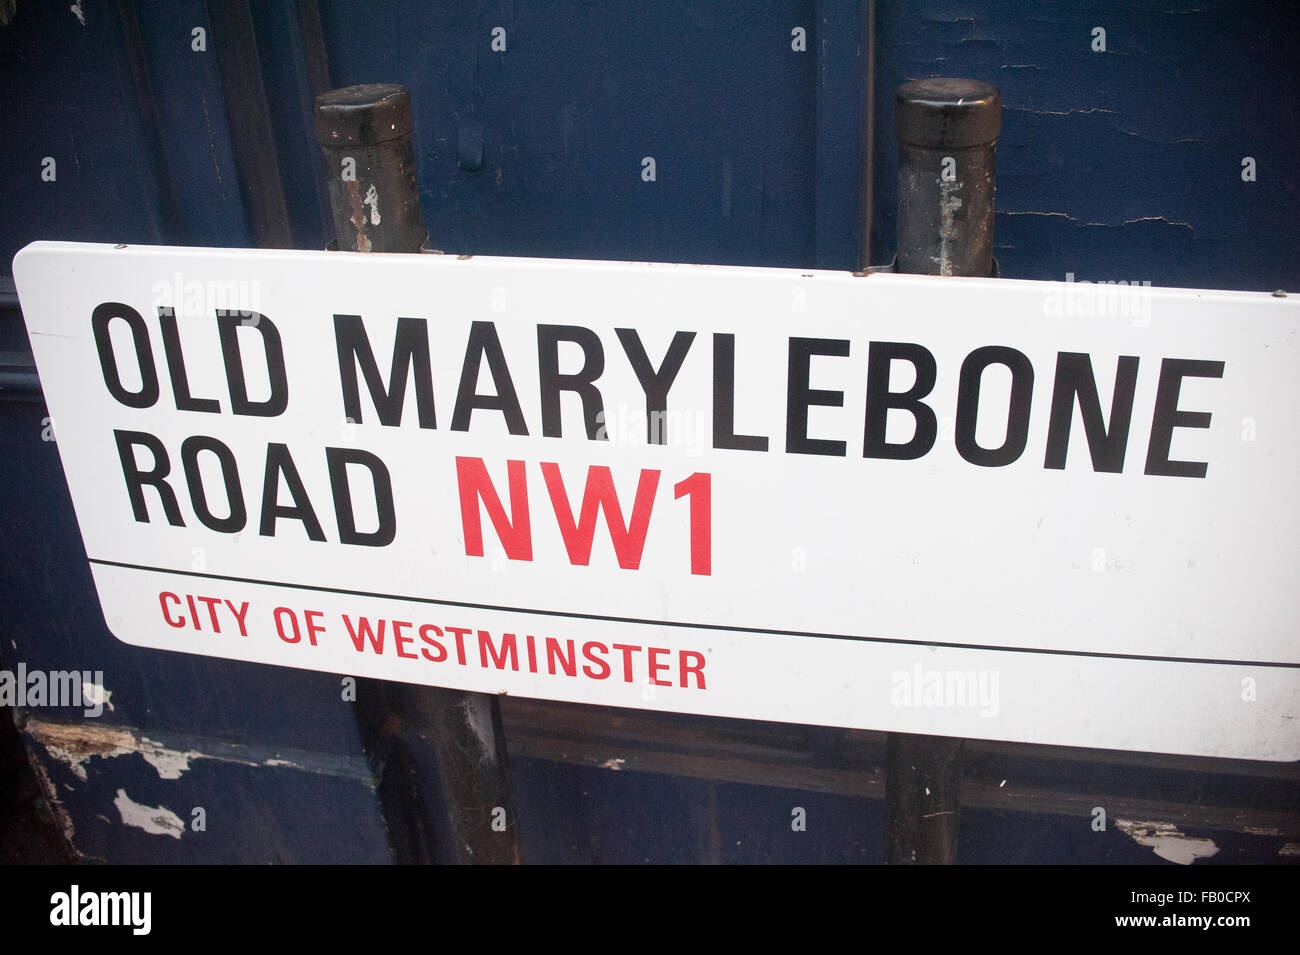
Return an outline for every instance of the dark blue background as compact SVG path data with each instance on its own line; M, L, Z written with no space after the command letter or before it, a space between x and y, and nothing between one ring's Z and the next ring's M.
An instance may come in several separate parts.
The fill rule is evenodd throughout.
M1007 278L1151 281L1154 285L1267 290L1300 287L1300 229L1296 226L1300 21L1293 2L996 3L902 0L868 9L853 0L642 3L537 1L452 4L322 2L319 12L330 86L398 81L412 90L421 203L434 246L453 252L855 269L892 258L896 199L892 91L907 79L944 74L990 80L1003 90L995 250ZM389 849L352 714L333 676L131 649L108 635L99 613L54 443L41 440L45 410L39 402L0 401L1 657L39 669L103 669L116 707L101 722L212 753L177 780L164 780L137 755L89 759L84 782L37 744L33 748L76 826L75 844L89 857L117 861L385 861ZM299 17L313 5L277 0L253 5L253 22L278 182L254 182L232 148L231 120L249 105L226 100L208 5L199 1L84 4L84 24L63 4L18 1L13 21L0 27L0 273L28 241L48 239L243 247L264 244L249 206L265 187L283 194L291 245L321 249L329 237L310 119L312 46ZM526 857L536 861L880 861L882 800L763 787L587 768L521 756L513 765ZM1119 831L1096 836L1080 818L965 809L960 842L963 861L1156 861ZM143 804L208 808L210 831L175 840L117 824L116 790ZM1275 860L1279 840L1226 839L1217 861ZM703 798L716 801L717 845L701 846L691 813ZM19 312L0 310L0 350L26 349ZM815 822L802 837L789 830L790 806L804 805ZM491 51L491 29L507 30L507 52ZM208 30L206 53L190 49L193 28ZM1256 158L1257 182L1241 181L1244 156ZM1106 29L1107 52L1091 51L1093 27ZM806 29L807 51L791 50L792 28ZM56 182L39 177L45 156L57 160ZM640 178L645 156L656 159L656 182Z

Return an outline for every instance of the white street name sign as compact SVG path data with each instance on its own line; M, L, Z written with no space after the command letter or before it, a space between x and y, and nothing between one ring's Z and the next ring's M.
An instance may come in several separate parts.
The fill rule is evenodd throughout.
M470 690L625 707L950 736L1275 760L1300 759L1300 494L1298 302L1266 294L1037 282L501 258L129 247L40 242L18 253L15 276L62 462L108 629L135 646Z

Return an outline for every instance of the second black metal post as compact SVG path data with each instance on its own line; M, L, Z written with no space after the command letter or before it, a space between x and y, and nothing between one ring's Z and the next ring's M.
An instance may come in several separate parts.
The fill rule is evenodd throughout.
M895 127L899 142L898 209L896 271L943 276L990 276L996 271L992 253L996 141L1000 131L1001 93L991 84L966 79L933 78L900 85L895 96ZM953 864L956 860L964 739L892 733L887 734L885 861L889 864Z

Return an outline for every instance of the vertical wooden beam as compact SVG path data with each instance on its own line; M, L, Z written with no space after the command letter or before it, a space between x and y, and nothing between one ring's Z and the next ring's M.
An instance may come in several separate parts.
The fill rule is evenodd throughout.
M249 0L209 0L207 5L212 35L211 39L227 111L232 146L244 195L244 205L253 239L260 248L290 248L292 243L288 212L279 166Z

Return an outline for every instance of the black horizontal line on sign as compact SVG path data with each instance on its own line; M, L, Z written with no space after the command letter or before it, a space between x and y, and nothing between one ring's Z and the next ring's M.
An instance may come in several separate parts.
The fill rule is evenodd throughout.
M362 597L389 599L462 608L653 626L826 639L957 649L1072 656L1159 662L1300 669L1300 663L1182 657L956 643L928 640L918 640L740 626L734 625L662 620L486 604L268 580L134 564L94 558L88 558L91 564L149 572Z

